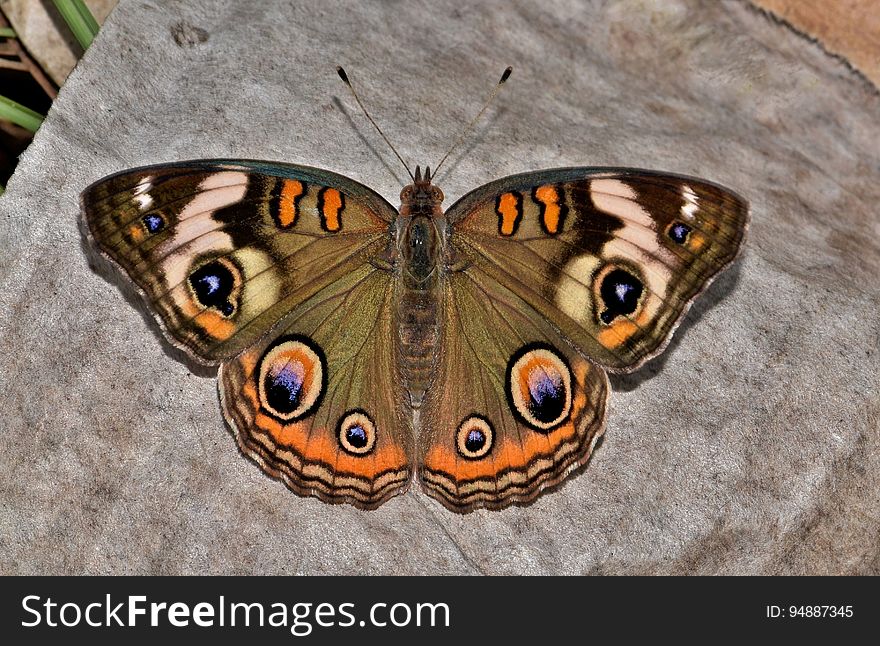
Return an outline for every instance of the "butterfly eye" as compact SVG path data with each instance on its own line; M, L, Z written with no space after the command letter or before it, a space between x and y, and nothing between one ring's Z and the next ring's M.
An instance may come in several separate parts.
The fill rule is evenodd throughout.
M349 412L341 418L337 430L338 440L343 449L349 453L360 456L370 453L375 446L376 438L376 428L374 423L364 411L357 409Z
M312 412L318 405L326 387L326 361L319 347L306 337L296 336L281 338L265 352L256 371L260 404L265 411L281 421L288 422L300 419Z
M572 406L571 371L566 361L555 349L548 345L535 343L524 346L510 358L507 373L507 392L513 411L521 421L534 430L541 432L549 432L563 423L568 419Z
M466 459L477 459L485 457L492 449L494 442L494 429L488 420L481 416L474 414L464 419L458 427L456 441L456 446L459 454Z
M441 189L435 186L436 187L432 187L432 200L438 203L442 202L445 197Z
M413 190L412 186L406 186L401 190L400 197L401 201L407 201L411 199L413 195Z

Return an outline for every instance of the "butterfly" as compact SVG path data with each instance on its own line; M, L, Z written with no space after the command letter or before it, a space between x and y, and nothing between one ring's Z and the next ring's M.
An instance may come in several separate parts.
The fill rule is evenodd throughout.
M87 238L134 282L169 341L200 363L218 367L220 408L242 452L297 494L371 510L406 490L415 478L426 493L457 513L528 503L586 463L604 430L609 393L608 372L630 372L661 352L695 297L738 255L747 228L748 204L735 193L705 180L639 169L578 167L543 170L504 177L473 190L444 211L442 191L420 166L401 192L399 209L370 188L336 173L306 166L262 161L215 159L146 166L111 175L86 188L80 200Z

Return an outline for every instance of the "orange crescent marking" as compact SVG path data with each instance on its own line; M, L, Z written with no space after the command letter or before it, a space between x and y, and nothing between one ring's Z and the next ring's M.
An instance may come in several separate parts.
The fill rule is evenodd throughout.
M326 188L323 194L322 209L322 214L326 229L332 232L338 231L341 227L340 214L343 205L342 198L338 190L331 188Z
M537 188L535 192L536 199L544 206L542 215L545 228L550 234L554 234L558 233L560 222L560 215L561 211L558 203L559 199L559 195L556 188L548 185Z
M521 198L517 195L513 193L505 193L499 198L497 210L502 219L500 230L501 234L507 236L513 235L520 215L518 206Z
M609 349L617 348L621 346L631 337L637 332L651 322L651 318L648 313L646 307L642 306L641 311L634 321L624 318L620 318L604 329L600 330L597 336L597 340L605 347Z
M689 235L688 246L691 251L696 252L700 250L705 246L706 242L706 237L695 231L692 231Z
M281 228L288 228L294 225L298 216L298 207L296 201L303 193L303 186L301 182L296 180L283 180L280 199L278 223Z
M215 339L221 340L225 340L232 336L235 330L235 324L228 320L218 313L209 309L201 312L195 316L193 320L206 332Z

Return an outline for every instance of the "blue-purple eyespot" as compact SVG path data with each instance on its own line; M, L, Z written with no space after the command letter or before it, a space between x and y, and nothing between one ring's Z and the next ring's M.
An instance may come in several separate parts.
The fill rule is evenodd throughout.
M153 234L159 233L165 228L166 224L164 218L159 213L153 212L145 215L140 219L148 233Z
M667 231L668 237L678 244L685 244L689 234L692 230L691 227L683 223L675 221L671 224Z
M326 362L319 347L306 337L293 336L281 338L266 351L260 361L256 373L259 398L262 409L284 423L302 419L318 407L326 386Z
M226 258L220 258L203 264L188 276L188 283L193 294L198 303L206 308L214 308L227 318L235 314L241 283L241 273L238 267L230 260Z
M635 313L639 307L644 291L644 286L641 280L631 272L623 268L609 265L605 270L599 272L597 276L597 282L599 302L599 318L602 323L610 324L619 316L629 316Z
M375 424L366 412L360 409L355 409L348 412L340 419L337 429L337 438L340 445L345 451L353 455L362 456L371 452L375 447L377 431Z
M484 417L476 414L472 414L464 419L458 426L456 437L456 447L459 454L464 458L473 460L482 458L489 454L494 444L495 432L490 422Z
M511 408L522 423L539 432L549 432L566 422L570 416L572 405L572 374L567 362L557 350L548 344L536 343L527 345L514 354L508 365L506 389Z

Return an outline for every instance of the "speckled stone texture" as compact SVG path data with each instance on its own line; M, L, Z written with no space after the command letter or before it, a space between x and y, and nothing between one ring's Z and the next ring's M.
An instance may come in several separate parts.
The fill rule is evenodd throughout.
M880 94L813 44L740 2L424 2L320 3L123 0L69 80L0 201L0 569L12 573L880 573L880 400L878 394L880 319ZM696 304L665 354L631 376L614 379L606 437L586 470L529 507L455 516L416 490L369 513L299 498L240 455L219 411L214 378L179 363L113 274L90 266L77 224L78 194L89 183L111 172L147 163L203 157L265 158L325 167L362 181L395 202L405 174L356 108L333 70L343 63L375 116L409 162L434 165L509 63L516 69L500 98L438 177L450 204L469 189L505 174L566 164L638 166L694 174L726 184L751 200L754 216L744 255Z

